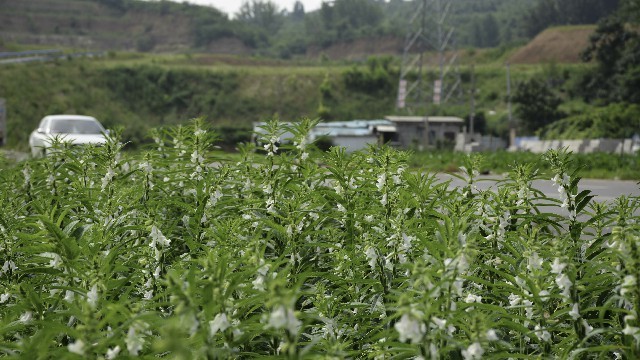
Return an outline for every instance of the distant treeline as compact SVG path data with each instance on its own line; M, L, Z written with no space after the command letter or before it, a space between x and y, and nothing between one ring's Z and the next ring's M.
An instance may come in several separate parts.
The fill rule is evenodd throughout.
M168 1L110 0L94 0L122 12L134 9L162 13L183 13L192 19L193 47L203 47L215 40L226 37L238 38L258 55L286 58L306 53L309 47L319 48L328 47L337 43L375 36L390 36L405 37L408 27L408 22L423 0L408 1L400 0L336 0L331 3L323 3L321 9L308 13L301 2L297 1L291 9L281 8L270 0L246 0L237 14L226 14L212 7L205 7ZM455 41L459 47L494 47L528 40L549 26L577 24L594 24L617 9L621 0L426 0L425 5L431 7L429 13L448 8L446 26L455 28ZM436 19L427 19L427 26L436 27Z

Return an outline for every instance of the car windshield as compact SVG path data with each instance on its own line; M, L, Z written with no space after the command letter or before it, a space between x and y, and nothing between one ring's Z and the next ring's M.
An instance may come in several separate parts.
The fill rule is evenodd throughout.
M83 134L100 134L103 130L99 124L95 121L91 120L63 119L60 119L51 121L50 130L51 133Z

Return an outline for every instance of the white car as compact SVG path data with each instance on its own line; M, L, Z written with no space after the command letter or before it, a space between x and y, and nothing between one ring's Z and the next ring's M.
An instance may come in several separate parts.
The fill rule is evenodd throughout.
M32 156L36 157L47 153L47 148L51 147L52 142L54 138L58 138L64 142L68 142L74 145L81 145L88 144L101 145L106 142L106 131L97 119L91 116L73 115L50 115L43 118L40 123L38 128L30 134L29 140Z

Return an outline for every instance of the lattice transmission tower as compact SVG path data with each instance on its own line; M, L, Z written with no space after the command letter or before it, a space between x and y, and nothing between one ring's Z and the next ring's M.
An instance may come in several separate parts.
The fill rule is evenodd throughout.
M455 0L414 0L415 8L409 21L403 54L396 108L405 110L410 114L424 112L429 104L438 105L444 104L461 97L460 75L457 64L457 53L455 47L454 27L449 24L449 15Z

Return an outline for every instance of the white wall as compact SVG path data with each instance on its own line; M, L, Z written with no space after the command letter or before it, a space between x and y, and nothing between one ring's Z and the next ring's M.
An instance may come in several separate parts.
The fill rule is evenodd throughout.
M377 136L338 136L334 137L331 137L334 146L345 147L347 152L352 152L364 149L366 148L368 144L377 144L378 139Z
M625 153L630 154L635 153L640 145L640 143L636 143L631 139L602 139L580 140L546 140L520 139L518 145L514 150L529 151L535 153L542 153L550 149L557 149L566 148L570 151L576 153L591 153L596 152Z

